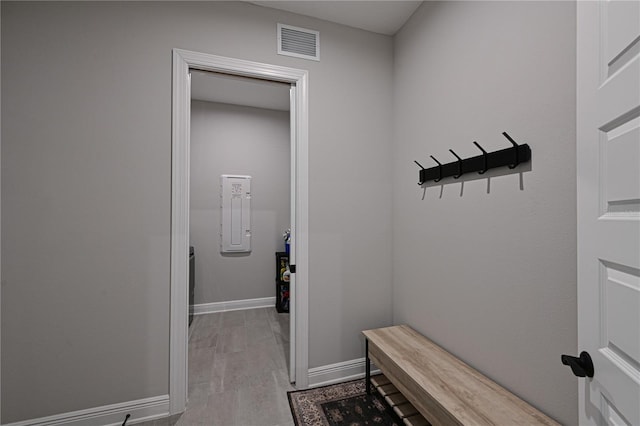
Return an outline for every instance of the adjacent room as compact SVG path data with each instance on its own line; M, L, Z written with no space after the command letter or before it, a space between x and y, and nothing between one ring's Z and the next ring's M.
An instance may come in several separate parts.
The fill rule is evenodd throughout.
M290 2L182 1L0 1L1 94L0 419L1 425L206 425L270 426L294 424L292 394L356 380L363 386L372 353L374 374L394 372L383 364L399 343L384 347L378 330L406 326L552 422L569 425L639 424L640 306L640 1L296 1ZM447 397L401 388L408 376L388 379L435 425L438 414L414 403L434 399L445 412Z
M189 233L190 254L189 289L190 294L188 380L189 411L179 420L185 424L208 421L214 424L254 424L286 421L289 415L284 394L293 388L290 383L289 260L291 202L290 157L290 85L279 83L193 70L190 74L191 82L190 122ZM267 399L269 407L285 407L269 419L264 412L259 417L257 407L264 411L264 396L246 390L249 383L254 387L273 385L272 394L283 397Z

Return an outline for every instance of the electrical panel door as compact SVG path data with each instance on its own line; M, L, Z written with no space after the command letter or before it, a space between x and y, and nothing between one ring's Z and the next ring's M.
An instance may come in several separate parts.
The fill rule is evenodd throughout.
M250 189L251 181L251 176L231 175L221 175L221 185L220 190L221 204L221 252L225 253L230 252L251 252L251 212L250 208L251 198L251 193Z

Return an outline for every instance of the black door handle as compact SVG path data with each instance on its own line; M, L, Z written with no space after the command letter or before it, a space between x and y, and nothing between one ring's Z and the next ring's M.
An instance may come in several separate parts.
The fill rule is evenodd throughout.
M580 358L567 355L561 355L562 364L570 366L574 374L578 377L594 377L594 366L591 358L589 354L585 351L581 352Z

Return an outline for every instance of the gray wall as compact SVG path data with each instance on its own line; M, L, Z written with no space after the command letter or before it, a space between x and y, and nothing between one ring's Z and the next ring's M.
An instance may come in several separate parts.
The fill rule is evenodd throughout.
M393 216L394 261L393 310L395 323L408 323L473 366L564 424L577 424L577 380L560 364L560 354L576 352L575 88L575 2L429 2L422 5L395 39L394 94L395 98ZM500 133L507 130L518 142L530 144L533 156L529 171L490 178L468 176L428 188L425 193L417 186L418 168L411 162L416 159L426 167L434 165L429 154L446 163L455 159L448 151L449 147L464 158L480 153L472 144L475 139L490 151L510 146Z
M310 368L363 356L360 329L391 323L391 230L392 38L239 2L126 2L11 3L2 1L2 408L2 423L165 394L168 390L171 120L171 48L180 48L310 70L309 198ZM308 61L276 55L276 24L280 22L321 31L322 62Z
M191 139L190 244L195 247L196 260L195 273L196 283L195 304L258 298L275 296L275 251L284 251L283 232L289 227L290 207L290 141L289 112L200 101L191 101ZM220 174L252 175L251 199L252 251L248 253L220 253L220 178ZM282 89L288 93L288 88L284 85Z
M360 329L386 325L392 320L408 323L563 423L577 423L576 381L559 363L559 354L576 352L575 191L575 6L571 3L469 2L426 3L393 42L391 38L317 20L240 3L2 2L2 391L3 423L164 394L168 391L170 185L171 49L175 47L310 70L310 79L310 337L310 368L363 356ZM487 194L487 179L465 180L462 196L460 183L427 189L423 200L413 159L429 164L428 154L447 160L449 147L463 156L476 155L473 139L491 150L506 146L499 133L504 130L533 148L532 170L519 175L493 176ZM321 31L322 61L315 63L275 54L275 29L277 21Z

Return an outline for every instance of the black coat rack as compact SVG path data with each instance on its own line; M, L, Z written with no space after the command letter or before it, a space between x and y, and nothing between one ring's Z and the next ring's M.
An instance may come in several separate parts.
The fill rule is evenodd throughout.
M419 181L418 185L422 185L426 182L432 180L438 183L441 179L452 176L456 179L467 173L477 172L482 175L489 169L506 166L512 169L523 163L528 162L531 158L531 152L530 147L526 144L519 145L505 132L501 133L510 141L513 146L505 149L488 153L475 141L472 143L482 151L481 155L465 159L461 159L453 150L448 149L458 160L444 164L440 163L435 157L429 156L439 165L426 169L418 162L414 161L421 169L419 173Z

